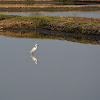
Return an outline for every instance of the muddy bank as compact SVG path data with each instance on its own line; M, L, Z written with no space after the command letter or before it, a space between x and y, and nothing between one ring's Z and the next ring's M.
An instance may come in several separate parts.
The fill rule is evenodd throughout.
M17 29L19 30L26 29L30 30L35 29L42 29L49 30L57 32L62 32L66 34L69 33L79 35L77 34L81 35L96 36L100 37L100 18L94 18L78 17L65 17L59 16L61 17L53 16L33 16L29 17L19 16L4 15L0 15L0 26L1 30Z

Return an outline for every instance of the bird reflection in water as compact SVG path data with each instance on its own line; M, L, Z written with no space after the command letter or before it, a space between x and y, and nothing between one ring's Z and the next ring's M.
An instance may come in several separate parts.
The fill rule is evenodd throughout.
M34 46L30 52L30 55L32 59L35 63L36 64L37 64L37 60L34 56L34 53L37 49L37 44L35 44L35 48Z
M37 59L31 54L30 56L35 63L36 65L38 63Z

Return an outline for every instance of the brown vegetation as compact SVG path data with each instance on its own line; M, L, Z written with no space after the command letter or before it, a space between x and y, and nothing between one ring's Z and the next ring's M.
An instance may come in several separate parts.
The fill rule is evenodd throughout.
M83 10L81 11L86 10L100 10L100 5L44 5L46 6L42 5L43 6L38 5L34 6L36 5L29 5L31 6L28 5L24 6L26 5L22 6L16 6L18 5L14 6L0 6L0 11L4 11L2 12L6 11L13 12L25 12L40 11L58 11L56 10L63 11L73 10L71 11L75 10L73 11L78 10Z
M19 30L24 29L43 29L59 32L69 33L76 34L85 35L96 36L100 36L100 18L94 18L78 17L65 17L59 16L61 17L54 16L56 17L50 16L52 17L48 16L37 16L27 17L17 16L13 16L1 15L0 22L0 27L2 27L2 29L21 29Z

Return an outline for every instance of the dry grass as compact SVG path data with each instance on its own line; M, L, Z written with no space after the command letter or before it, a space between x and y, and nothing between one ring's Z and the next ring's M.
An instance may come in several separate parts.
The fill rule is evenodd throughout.
M6 6L1 5L3 6L0 6L0 11L3 12L27 12L42 11L59 11L57 10L62 11L88 11L93 10L91 11L96 10L94 11L98 10L96 11L100 10L100 5L52 5L48 4L50 5L44 5L46 4L42 5L37 4L39 5L22 5L16 6L18 5L13 6L9 5L11 6L7 5L9 6L6 5Z
M60 16L62 17L52 16L36 16L30 17L14 16L10 16L2 15L0 23L0 27L3 27L3 29L45 29L59 32L70 33L84 35L89 35L100 36L100 18L94 18L78 17L64 17Z
M14 9L25 8L23 9L30 8L45 8L43 9L48 8L48 9L51 8L62 8L60 9L65 8L100 8L100 5L44 5L46 6L42 5L44 6L40 5L42 6L38 5L40 6L28 5L24 6L26 5L21 5L17 7L17 4L16 7L11 6L13 7L9 6L4 6L6 7L0 6L1 9L7 8Z

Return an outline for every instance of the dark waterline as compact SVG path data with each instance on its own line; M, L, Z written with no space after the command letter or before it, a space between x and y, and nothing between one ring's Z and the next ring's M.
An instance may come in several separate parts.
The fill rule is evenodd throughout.
M92 44L97 45L98 44L99 46L100 42L100 37L98 36L81 35L68 33L58 32L46 30L36 30L38 29L32 30L27 30L21 29L23 30L13 29L8 29L10 30L6 29L8 30L2 30L0 31L0 35L8 36L9 37L24 38L31 38L35 39L33 38L44 39L53 39L64 40L76 42L79 43L77 42L87 44Z
M22 34L30 32L29 33L31 32L32 33L36 32L35 33L39 32L38 33L42 34L43 33L48 35L53 33L53 34L57 35L55 34L66 36L73 36L82 37L93 38L100 39L100 37L99 36L87 35L83 35L70 33L60 32L53 31L42 29L3 29L5 30L0 29L0 32L5 32L5 31L9 32L13 32L11 33L15 32L14 35L16 32L19 33L21 32Z
M0 4L58 4L63 5L61 4L66 5L67 4L68 6L68 4L81 5L93 5L100 4L100 1L77 1L79 2L76 1L72 2L74 1L66 2L60 0L56 1L51 1L53 0L49 1L5 1L7 2L3 1L0 1Z

